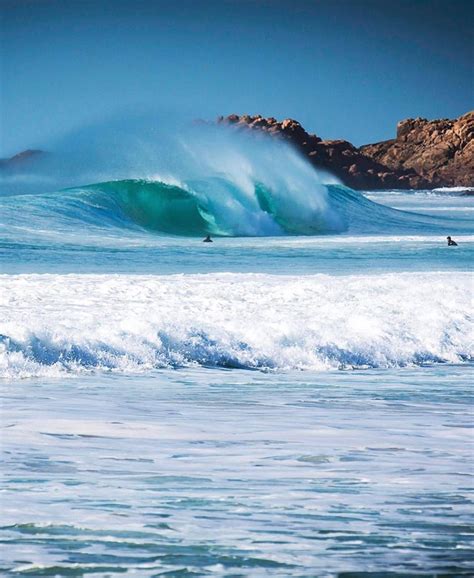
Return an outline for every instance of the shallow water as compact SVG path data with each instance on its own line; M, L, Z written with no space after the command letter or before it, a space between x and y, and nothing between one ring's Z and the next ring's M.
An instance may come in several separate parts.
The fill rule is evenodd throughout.
M472 570L472 407L472 373L467 367L453 366L384 371L267 374L235 370L190 369L161 371L147 376L92 376L70 380L22 381L5 387L3 404L5 472L2 525L4 575L110 576L122 571L143 576L369 576L390 570L404 576L468 576Z
M0 572L7 576L239 576L326 577L467 576L473 574L472 441L472 261L474 250L473 199L449 193L370 193L376 202L426 214L422 217L381 211L368 205L377 226L369 231L358 225L336 235L218 238L209 246L195 238L163 236L117 220L101 223L102 208L90 221L69 205L61 212L28 195L2 197L0 356L3 472ZM447 233L460 243L455 249L445 246Z
M462 271L471 270L474 256L474 235L461 235L462 240L455 253L445 245L445 234L423 236L348 236L240 239L219 239L210 246L202 244L200 239L141 238L112 240L102 240L99 246L64 244L42 246L34 242L5 244L0 250L2 257L2 271L8 273L75 273L83 270L88 273L152 274L163 275L186 273L224 272L296 274L300 275L324 273L333 275L363 273L383 273L389 271Z

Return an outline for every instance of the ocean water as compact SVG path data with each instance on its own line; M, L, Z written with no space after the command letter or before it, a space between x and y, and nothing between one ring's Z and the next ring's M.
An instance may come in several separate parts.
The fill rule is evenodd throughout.
M246 155L240 143L235 151L163 177L124 173L124 178L80 180L46 190L41 175L0 177L1 275L0 360L3 469L0 573L5 576L205 576L358 577L469 576L474 572L473 548L472 325L474 231L472 198L457 190L357 193L318 173L284 147ZM459 246L447 247L445 236L454 236ZM200 242L210 232L213 244Z

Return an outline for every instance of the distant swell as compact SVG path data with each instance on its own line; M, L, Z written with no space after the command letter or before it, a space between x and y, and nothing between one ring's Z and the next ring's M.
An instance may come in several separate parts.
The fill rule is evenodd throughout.
M295 278L267 275L221 274L176 276L54 275L29 275L7 276L3 279L7 304L6 314L0 323L0 373L5 377L21 377L74 374L92 371L145 372L160 368L195 365L283 371L397 367L430 363L458 363L473 360L470 275L461 273L406 273L396 275L329 277L322 275Z

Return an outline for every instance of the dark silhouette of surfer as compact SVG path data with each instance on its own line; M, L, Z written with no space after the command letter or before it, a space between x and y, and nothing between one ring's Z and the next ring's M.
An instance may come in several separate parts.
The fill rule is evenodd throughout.
M208 243L212 243L213 241L210 236L211 235L207 235L203 241L203 242Z
M449 246L457 246L458 244L449 236L447 237L448 245Z

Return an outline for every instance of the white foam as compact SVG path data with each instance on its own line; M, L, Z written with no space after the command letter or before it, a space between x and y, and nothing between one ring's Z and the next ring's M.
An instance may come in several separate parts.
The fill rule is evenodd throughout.
M474 187L464 186L466 187L460 186L456 186L452 187L440 187L433 189L433 191L440 192L454 192L452 193L459 192L470 191L474 191Z
M405 273L395 274L333 277L321 275L303 277L245 274L179 275L174 276L94 275L32 275L2 276L0 375L13 378L30 376L75 374L87 371L145 372L160 367L191 365L240 367L282 370L291 369L325 369L359 367L389 367L440 361L453 362L474 358L471 317L472 277L467 273Z

